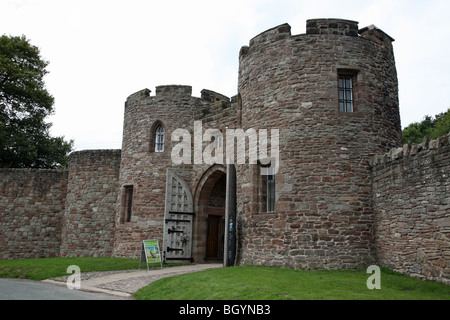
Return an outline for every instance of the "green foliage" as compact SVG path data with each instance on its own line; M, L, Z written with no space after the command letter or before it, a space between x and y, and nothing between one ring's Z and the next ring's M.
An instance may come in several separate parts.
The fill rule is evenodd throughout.
M436 118L433 130L431 134L430 138L435 139L439 137L443 136L449 133L450 131L450 109L448 109L447 112L437 115Z
M436 115L434 119L430 116L427 115L422 122L418 123L413 123L403 130L402 137L403 135L403 143L421 143L426 136L432 139L436 139L449 133L450 131L450 108L446 112Z
M38 48L31 45L25 36L17 37L10 37L3 35L0 39L0 167L7 168L22 168L26 167L37 168L57 168L67 166L67 155L72 151L73 141L66 142L63 137L54 138L50 136L49 131L51 124L45 122L45 118L53 113L54 98L47 91L43 78L48 73L46 69L48 62L42 59Z

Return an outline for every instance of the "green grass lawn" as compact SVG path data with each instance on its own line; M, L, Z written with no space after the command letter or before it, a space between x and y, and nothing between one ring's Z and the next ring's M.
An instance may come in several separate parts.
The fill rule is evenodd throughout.
M261 267L246 266L242 267L215 269L196 273L161 279L135 293L135 298L139 300L314 300L398 300L450 300L450 286L430 281L423 281L398 274L382 267L381 277L381 290L369 290L365 283L370 276L365 270L355 271L306 271ZM42 280L67 275L67 267L74 265L80 266L81 272L122 270L139 269L139 259L106 258L50 258L48 259L0 260L0 278L16 278Z
M50 279L56 277L68 275L67 268L72 265L80 266L81 272L104 271L122 270L139 269L139 260L135 259L113 258L45 258L43 259L6 260L0 260L0 278L16 278L36 280L41 280Z
M386 269L382 269L381 278L381 290L368 290L366 282L370 275L363 271L304 271L262 267L245 266L232 268L216 269L192 274L188 274L159 280L135 293L135 298L139 300L279 300L397 300L450 300L450 286L429 281L424 281L404 276Z

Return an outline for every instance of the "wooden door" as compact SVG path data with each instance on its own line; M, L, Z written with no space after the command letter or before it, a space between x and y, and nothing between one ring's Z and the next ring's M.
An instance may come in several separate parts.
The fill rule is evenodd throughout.
M164 262L177 262L192 261L192 245L193 211L193 204L191 192L184 180L175 174L171 169L167 171L166 195L164 233Z
M224 221L223 217L219 216L209 215L207 224L208 228L207 239L206 258L212 258L223 259L223 250L224 228Z

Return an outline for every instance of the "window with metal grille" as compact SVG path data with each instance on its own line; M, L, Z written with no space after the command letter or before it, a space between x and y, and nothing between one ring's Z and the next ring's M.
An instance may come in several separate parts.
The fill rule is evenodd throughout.
M341 112L354 112L353 88L353 84L352 77L348 76L340 76L339 79L339 107Z
M164 145L165 133L164 129L161 125L157 127L155 134L155 152L164 152Z
M267 208L267 212L275 212L275 175L273 174L267 176L267 184L266 182L267 190L267 205L266 203Z
M258 212L273 213L276 211L276 182L275 166L271 166L260 162L258 168L259 166L258 175Z

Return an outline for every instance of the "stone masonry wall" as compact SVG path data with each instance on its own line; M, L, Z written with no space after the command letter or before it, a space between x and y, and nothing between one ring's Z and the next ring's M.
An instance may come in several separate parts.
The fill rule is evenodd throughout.
M0 259L14 259L37 258L57 257L59 253L61 236L62 220L65 208L66 191L67 187L68 172L64 170L11 169L0 169Z
M371 175L369 159L376 154L384 153L401 145L401 131L397 91L398 85L392 41L384 32L374 27L358 30L358 22L336 19L316 19L307 21L307 34L291 35L290 26L286 24L267 30L250 40L249 46L242 47L240 55L238 94L242 102L242 129L280 129L280 153L279 170L275 177L276 193L276 212L266 212L258 206L258 169L251 166L237 166L239 252L238 263L306 269L349 269L366 267L375 261L374 240L374 216L371 204ZM341 112L339 106L339 75L352 76L354 88L354 112Z
M239 115L238 105L236 102L236 97L228 98L216 93L213 94L207 90L203 90L201 98L211 103L197 110L194 116L194 121L201 121L202 125L203 133L210 129L216 129L222 131L222 146L223 162L212 166L209 164L193 165L193 190L195 209L196 214L194 218L194 260L202 262L206 252L208 227L207 222L208 214L212 214L209 210L210 200L215 185L226 170L226 158L227 154L226 149L227 141L226 137L227 129L235 129L238 127ZM223 197L219 197L215 199L217 208L225 205L225 190L223 190ZM212 142L205 140L202 144L202 151ZM219 215L225 215L223 209ZM216 211L217 214L221 211Z
M416 277L439 281L450 284L450 175L450 134L432 142L426 140L420 145L406 145L402 148L393 149L387 154L372 159L373 201L376 216L375 221L375 245L379 264L400 272Z
M69 158L69 169L67 201L62 230L60 256L106 257L111 256L114 242L114 224L116 200L119 188L118 182L121 154L121 150L90 150L72 153Z
M151 95L150 90L145 89L129 96L125 104L122 155L119 182L119 196L116 203L116 222L115 245L113 255L117 257L139 257L141 240L158 239L162 248L163 240L165 200L167 169L170 168L188 183L191 183L192 165L186 164L174 165L171 158L171 151L174 144L171 140L171 135L177 128L186 129L193 133L193 115L195 111L208 103L199 98L192 96L192 87L179 85L156 86L155 95ZM133 186L132 212L130 221L123 221L123 195L125 186ZM155 152L155 131L158 125L163 126L165 133L164 152Z

